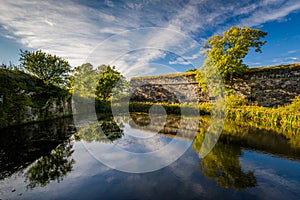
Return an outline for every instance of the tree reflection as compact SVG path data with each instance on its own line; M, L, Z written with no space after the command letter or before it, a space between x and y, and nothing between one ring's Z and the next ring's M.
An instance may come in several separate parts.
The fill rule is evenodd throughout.
M105 120L102 120L98 122L82 128L75 134L75 139L78 140L83 140L89 142L95 141L99 142L110 143L122 137L124 134L122 127L122 123L118 125L114 120L113 117L105 118Z
M239 159L242 153L241 148L238 146L231 145L224 143L220 140L219 140L210 153L205 156L201 161L199 165L200 169L206 177L215 179L217 184L218 185L224 188L234 187L236 189L244 189L250 187L254 187L256 184L256 178L254 175L253 171L244 172L241 167ZM205 136L205 132L203 128L201 128L199 133L196 136L193 145L193 149L198 153L203 141Z
M34 164L29 169L25 174L25 181L30 183L26 186L31 189L37 186L45 187L50 181L55 180L59 182L72 170L75 159L70 158L73 152L72 147L73 147L72 142L68 141L61 144L50 153L52 154L45 156L40 159Z

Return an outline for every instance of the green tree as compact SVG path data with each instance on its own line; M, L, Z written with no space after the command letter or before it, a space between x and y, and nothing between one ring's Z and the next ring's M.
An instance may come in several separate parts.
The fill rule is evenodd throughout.
M94 68L90 63L86 63L77 67L72 71L73 75L70 82L71 87L71 91L76 102L87 106L81 106L77 108L79 113L81 109L90 107L91 104L95 104L97 111L103 111L107 112L111 110L110 103L112 97L115 99L119 99L127 95L128 84L125 79L123 75L112 67L108 65L102 65L96 68Z
M243 59L248 53L251 48L255 48L255 52L261 52L261 47L267 42L260 39L263 38L268 34L260 30L253 29L248 27L243 27L241 28L234 26L225 32L221 35L215 35L208 39L204 44L205 53L209 61L206 63L214 63L212 64L206 64L208 72L212 66L217 68L222 77L224 81L232 83L233 78L239 76L244 72L247 67L248 66L243 63Z
M20 58L21 64L27 71L36 76L42 80L47 84L49 83L52 84L65 87L68 85L69 79L70 66L68 62L65 60L55 55L48 54L40 50L31 52L26 50L24 51L20 50Z
M94 68L90 63L86 63L77 67L72 71L73 73L70 83L73 91L78 95L85 98L87 97L91 97L101 101L108 101L112 95L117 96L121 94L126 89L128 85L124 77L121 73L116 70L114 66L112 67L108 65L102 65L96 68Z
M96 69L93 69L93 67L90 63L86 63L76 67L72 70L73 75L70 79L70 84L71 92L83 98L87 98L92 97L90 98L95 98L95 92L97 84L98 75L99 75Z
M117 97L122 95L127 87L127 83L124 77L121 73L116 70L114 66L104 65L98 66L98 70L97 68L99 75L98 83L96 89L96 98L101 101L107 101L113 96Z

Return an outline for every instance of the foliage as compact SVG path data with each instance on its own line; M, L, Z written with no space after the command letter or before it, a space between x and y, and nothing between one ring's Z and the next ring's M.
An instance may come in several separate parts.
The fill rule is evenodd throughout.
M72 70L73 75L70 80L71 80L70 83L71 93L73 93L78 96L84 98L95 98L95 92L97 83L98 73L93 67L90 63L86 63L76 67Z
M233 94L226 96L226 104L227 108L233 108L241 106L245 106L247 102L245 98L244 97L240 97Z
M286 70L298 70L300 67L300 63L294 63L292 64L283 64L275 66L265 66L253 68L248 68L248 70L246 71L254 73L259 72L271 72L275 73Z
M226 99L226 118L232 120L239 122L252 122L261 127L272 127L275 129L279 128L285 130L287 129L300 127L300 96L298 96L293 99L291 104L284 106L276 108L272 108L257 106L250 106L246 104L246 100L242 97L240 97L233 95L229 95ZM181 114L181 108L190 109L192 113L199 111L200 115L207 115L212 114L213 108L217 106L215 103L205 102L197 104L187 103L171 103L163 102L159 103L145 102L129 102L129 108L130 112L149 112L150 107L155 104L163 106L168 114ZM122 107L123 106L122 105L114 105Z
M3 68L3 69L14 70L18 70L16 71L22 70L17 66L15 65L11 62L10 61L8 65L3 63L0 65L0 69Z
M198 70L195 68L190 68L192 69L189 69L185 72L196 72Z
M27 71L36 76L42 80L47 84L49 83L52 84L64 87L68 86L70 67L69 63L65 60L55 55L47 54L46 53L41 51L41 50L31 52L26 50L24 51L20 50L20 58L21 64Z
M300 115L298 111L296 110L293 111L289 110L289 106L287 106L276 108L271 108L256 106L241 106L239 107L227 109L226 115L228 119L231 119L237 121L252 121L259 125L276 127L283 126L287 127L288 126L296 127L300 127Z
M208 81L203 77L205 77L203 68L202 68L198 70L197 71L197 72L195 76L195 79L197 82L202 91L205 92L207 91L207 87L208 83L207 83Z
M293 113L298 113L296 112L300 113L300 96L295 96L297 97L293 98L291 104L286 106L285 108L287 108L285 109Z
M102 65L98 67L99 74L98 81L96 89L96 98L101 101L108 101L112 96L114 97L118 97L122 96L122 94L127 87L127 83L124 77L120 72L116 71L114 66L104 65Z
M277 152L281 149L285 149L287 152L292 154L295 153L297 158L298 153L295 149L300 149L300 127L293 127L289 125L281 125L277 126L270 124L265 124L258 121L247 121L239 119L238 120L232 119L228 119L225 123L224 129L227 131L222 131L227 134L234 135L239 136L243 135L244 136L248 135L248 139L247 143L259 143L260 140L263 144L259 146L264 146L265 149L268 144L268 150L272 147L269 145L273 145L272 149ZM278 140L284 140L289 146L289 148L293 148L294 150L288 150L288 148L281 143L279 148L278 144ZM246 134L249 132L249 128L256 129L255 133L251 134ZM236 127L240 127L240 129L245 129L237 132ZM274 143L270 142L270 139L274 139L273 142Z
M73 75L71 79L71 88L72 88L71 92L83 98L91 98L96 99L100 101L110 101L112 96L116 98L121 98L124 92L128 87L128 85L122 74L116 70L114 66L104 65L98 66L100 67L95 68L89 63L85 63L80 66L76 67L73 71Z
M220 141L225 142L229 144L237 144L247 148L252 148L260 150L267 150L268 152L273 154L288 155L289 158L298 158L299 153L300 149L300 128L293 128L290 126L270 126L263 124L259 125L256 121L233 120L227 119L224 124L222 132L219 139ZM208 134L204 132L210 124L211 126L210 117L201 116L201 125L200 132L203 132L203 134ZM205 135L202 135L203 139L199 141L199 137L197 134L195 142L199 142L203 141ZM201 144L197 144L197 147L202 146ZM199 149L196 151L199 152Z
M43 81L36 77L25 73L21 71L17 70L0 69L0 97L2 101L0 103L0 127L4 127L6 126L28 122L32 120L43 120L50 119L54 117L52 113L48 112L48 108L52 105L49 104L53 98L59 101L68 100L70 96L67 91L56 86L50 84L46 85ZM32 107L32 116L27 116L26 112L27 112L28 107ZM35 114L40 117L37 119L33 119Z
M221 75L225 82L229 81L232 82L233 78L242 74L245 70L247 66L244 64L242 59L247 55L251 47L255 48L255 52L261 52L261 47L267 42L259 40L267 35L267 33L262 31L246 27L239 28L234 26L228 30L222 33L224 35L215 35L210 38L204 43L205 53L209 62L213 62L213 65L204 65L207 67L215 66L219 71ZM207 69L208 73L211 70Z
M195 78L201 88L204 92L208 90L212 96L217 97L219 97L224 96L225 92L225 89L223 81L221 76L220 75L219 71L214 62L211 58L208 57L204 62L203 66L198 70L195 76Z

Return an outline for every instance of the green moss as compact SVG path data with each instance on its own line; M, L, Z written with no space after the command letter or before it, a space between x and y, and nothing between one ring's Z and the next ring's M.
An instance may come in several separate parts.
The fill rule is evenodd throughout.
M273 72L280 70L287 70L300 69L300 63L294 63L292 64L286 64L274 66L265 66L254 68L248 68L246 73L248 72L252 73L259 72L268 72L275 71Z

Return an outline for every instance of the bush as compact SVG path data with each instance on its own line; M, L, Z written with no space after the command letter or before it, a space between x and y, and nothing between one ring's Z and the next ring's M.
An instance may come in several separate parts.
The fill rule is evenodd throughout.
M227 96L226 99L226 106L229 108L233 108L241 106L245 106L246 104L246 99L242 97L240 97L236 95L230 94L232 95Z
M292 99L292 101L290 105L286 106L286 110L287 109L291 112L300 112L300 95Z

